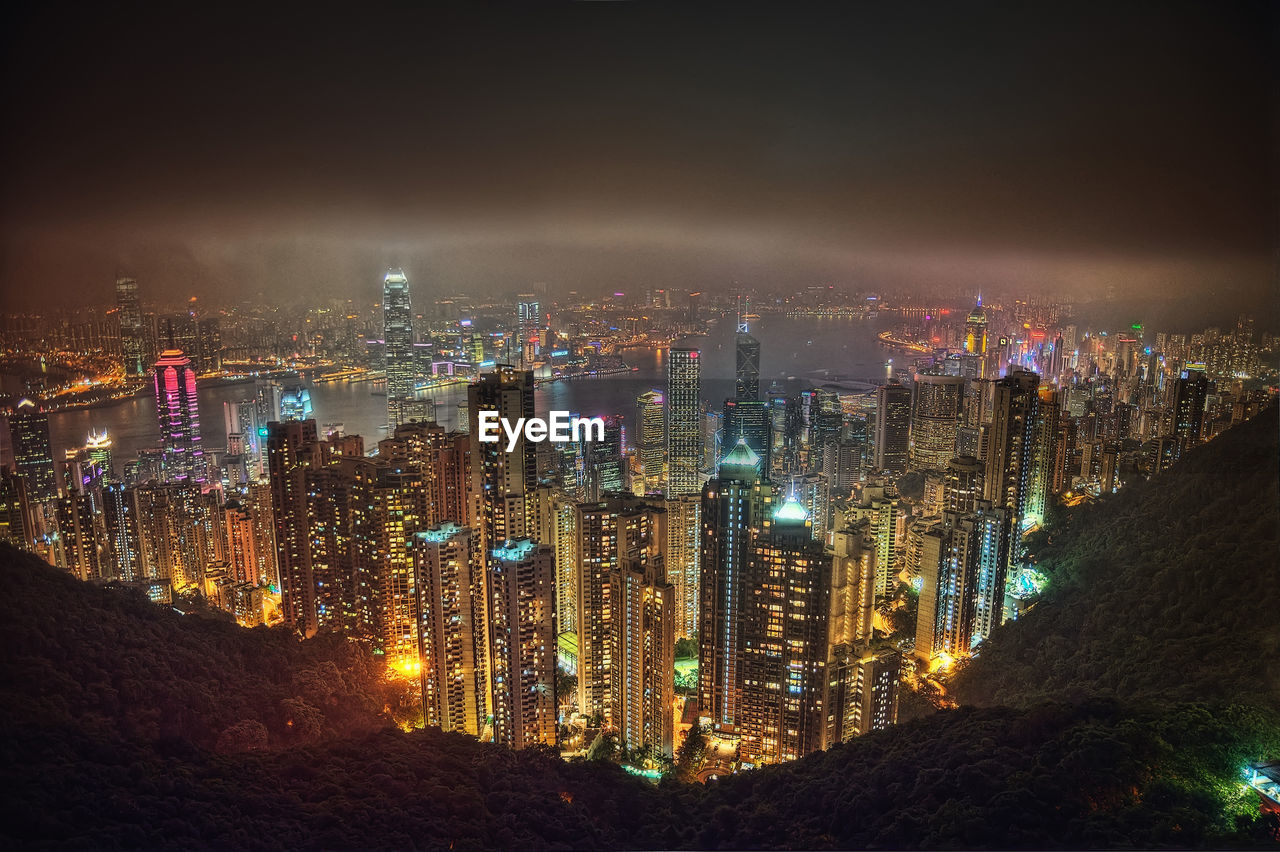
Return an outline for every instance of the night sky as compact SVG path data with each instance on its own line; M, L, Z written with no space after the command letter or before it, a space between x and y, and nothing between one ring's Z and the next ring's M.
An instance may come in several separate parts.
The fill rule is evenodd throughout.
M383 266L405 265L419 299L446 292L522 289L544 282L553 293L604 288L770 286L826 282L873 287L1017 287L1087 296L1114 288L1126 297L1209 292L1228 305L1261 306L1275 298L1274 17L1266 4L926 4L698 9L617 3L577 3L488 12L367 13L363 4L275 6L34 7L4 19L3 250L0 277L5 309L50 307L50 297L107 300L117 268L138 276L145 298L342 295L373 301Z

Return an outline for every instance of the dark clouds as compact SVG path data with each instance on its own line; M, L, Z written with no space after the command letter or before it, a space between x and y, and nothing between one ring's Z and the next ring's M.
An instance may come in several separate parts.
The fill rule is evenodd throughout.
M496 11L351 12L352 6L57 9L30 10L7 25L3 283L6 304L32 304L28 281L104 297L116 265L125 264L157 293L339 292L375 279L384 262L415 263L444 290L521 285L534 278L573 288L638 280L706 285L745 276L753 283L834 279L898 285L989 280L1035 287L1216 288L1259 300L1269 293L1274 230L1271 117L1274 75L1267 39L1274 23L1263 5L965 5L667 8L636 4L568 4Z

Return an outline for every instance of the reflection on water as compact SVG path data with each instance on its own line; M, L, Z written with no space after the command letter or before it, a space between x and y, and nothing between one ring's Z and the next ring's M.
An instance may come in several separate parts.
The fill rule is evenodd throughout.
M769 316L755 322L751 332L762 342L761 387L766 390L775 382L791 392L804 385L835 379L867 380L882 377L886 353L874 336L887 325L886 320L795 320ZM535 404L539 414L555 408L588 417L622 413L629 428L634 421L635 401L642 392L664 386L664 352L638 348L624 352L625 360L638 369L630 373L543 384L535 392ZM150 394L104 407L57 412L50 416L51 437L56 456L67 447L82 446L90 429L107 429L113 439L116 467L136 456L139 449L156 445L159 438L154 399ZM320 424L341 423L347 433L363 435L370 448L385 434L385 399L371 383L321 383L310 386L315 418ZM703 399L716 404L734 393L735 354L732 322L719 322L710 335L687 338L680 344L700 347L703 353ZM252 398L253 382L200 388L199 397L202 436L208 450L220 450L227 443L222 403ZM458 405L466 400L466 385L457 385L427 395L435 402L437 420L447 427L456 426Z

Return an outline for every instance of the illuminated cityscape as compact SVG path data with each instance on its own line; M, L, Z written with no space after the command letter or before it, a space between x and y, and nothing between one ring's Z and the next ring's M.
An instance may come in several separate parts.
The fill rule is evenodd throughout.
M993 55L929 34L919 75L894 70L883 91L866 83L919 53L917 25L886 14L894 52L779 14L776 32L729 20L756 47L795 36L815 51L748 61L712 26L695 43L629 34L596 42L587 24L481 40L452 13L430 20L459 44L413 42L427 57L394 58L280 45L325 84L303 90L265 57L225 82L190 68L191 91L238 86L246 103L176 113L211 130L208 142L174 129L174 150L102 151L102 171L139 176L139 201L83 164L55 181L70 146L9 142L77 213L50 213L39 186L13 165L0 325L0 576L14 591L12 692L29 734L77 700L100 707L57 729L72 745L14 759L111 760L109 775L174 798L282 759L268 783L309 800L296 846L544 848L1236 846L1280 837L1275 631L1223 586L1268 609L1278 586L1255 578L1275 561L1267 437L1280 394L1274 251L1255 231L1262 155L1220 139L1255 127L1247 109L1130 66L1182 69L1182 55L1145 30L1133 61L1120 23L1075 81L1059 79L1077 47L1055 34L1034 51L988 29ZM1194 672L1175 702L1148 686L1191 667L1188 635L1227 670L1256 678L1256 699L1216 693ZM103 846L202 846L142 817ZM387 835L324 814L350 805L422 821ZM56 817L29 817L15 836L93 845L90 827L65 836ZM75 663L51 639L74 628L112 647ZM259 815L245 797L232 810L247 826L208 844L252 847ZM1141 815L1167 796L1173 814L1214 811L1193 829ZM1241 22L1179 7L1170 13L1192 42L1202 20ZM150 708L139 690L167 680L182 698ZM1232 53L1222 33L1190 63L1207 68ZM20 573L35 564L66 585L55 595ZM165 761L210 761L170 787ZM143 92L154 110L179 99L155 82ZM106 113L117 89L96 89L89 117ZM1131 72L1147 82L1110 95L1110 80ZM90 772L69 801L96 801ZM1153 154L1187 123L1206 126ZM1164 189L1187 163L1186 191ZM1232 64L1221 86L1253 78Z
M108 430L91 429L79 447L50 446L50 418L61 417L56 388L11 405L4 538L83 579L138 586L158 601L201 600L246 626L279 624L306 637L332 630L364 643L421 703L426 722L514 746L557 742L556 724L582 749L604 730L634 751L672 760L686 705L750 767L795 758L894 721L899 689L968 658L991 632L1033 604L1022 592L1037 569L1023 545L1057 503L1093 501L1165 469L1192 448L1256 414L1273 399L1275 336L1255 337L1250 320L1190 335L1065 323L1070 305L997 301L922 308L914 300L877 299L876 314L896 316L891 336L867 331L866 300L849 293L838 333L867 334L884 355L885 375L772 378L761 370L771 355L727 303L705 302L706 319L691 326L683 310L650 310L646 337L699 340L700 347L659 345L667 384L607 414L605 440L564 444L483 444L474 439L480 411L528 418L557 361L585 363L634 335L629 327L600 335L595 317L638 310L618 296L601 304L547 306L561 349L533 348L543 330L531 300L483 325L466 304L451 322L417 320L407 276L395 269L384 280L381 326L371 310L364 325L372 345L328 353L321 368L290 362L290 352L234 358L236 312L224 312L228 343L204 356L221 369L200 376L157 311L153 380L133 379L137 394L155 394L158 441L125 455ZM388 425L364 436L322 423L332 374L365 389L372 424L386 373ZM703 348L733 351L732 392L719 419L702 383ZM201 431L202 386L235 388L216 446ZM695 696L675 693L675 640L692 640L700 684ZM125 325L88 356L113 359L127 387L133 329ZM757 324L783 323L797 295L756 293ZM446 357L456 385L431 385L440 365L417 357L417 338ZM902 608L915 620L903 633L887 630L887 617ZM554 656L576 687L557 696ZM513 340L526 368L500 364ZM130 279L116 293L129 300L147 291ZM540 626L516 629L523 611ZM423 416L446 413L447 428Z

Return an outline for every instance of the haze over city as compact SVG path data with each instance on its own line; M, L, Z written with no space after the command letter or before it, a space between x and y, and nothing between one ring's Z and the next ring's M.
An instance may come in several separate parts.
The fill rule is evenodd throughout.
M139 7L84 9L67 16L48 6L7 12L2 264L0 284L7 309L38 308L43 285L105 303L117 269L175 297L326 294L376 297L378 270L403 265L430 293L519 290L536 281L560 290L837 284L883 289L1006 287L1087 296L1212 296L1235 307L1264 305L1273 290L1275 221L1268 33L1275 22L1265 4L1038 7L987 3L927 11L868 6L741 11L573 4L490 14L458 8L354 15L338 6L188 12Z

